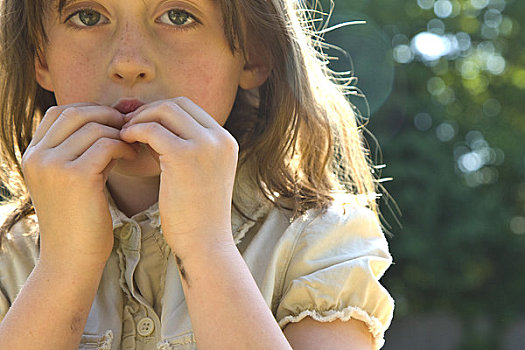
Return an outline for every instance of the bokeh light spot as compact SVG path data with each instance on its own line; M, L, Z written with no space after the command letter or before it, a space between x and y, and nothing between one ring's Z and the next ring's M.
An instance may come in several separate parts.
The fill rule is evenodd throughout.
M515 234L521 235L525 234L525 217L520 216L516 216L511 219L510 223L510 227L511 231Z
M499 75L503 73L505 69L506 65L506 61L505 60L502 56L498 55L491 55L487 60L486 64L486 68L491 74L495 75Z
M494 117L500 114L501 110L501 103L497 100L493 98L490 98L484 102L482 108L483 108L483 112L486 116L490 117Z
M445 91L446 87L446 85L442 78L437 77L433 77L428 80L427 85L427 89L429 93L435 96L442 94Z
M496 9L490 9L485 12L484 17L484 23L489 27L494 28L498 28L502 22L503 18L503 17L500 11Z
M433 8L435 0L417 0L417 3L419 7L423 9L428 9L426 10Z
M502 20L502 22L500 26L500 30L501 34L505 36L509 36L512 32L514 26L513 23L512 19L511 19L508 17L504 16Z
M446 37L438 35L433 33L427 32L421 32L414 37L412 41L412 45L414 50L420 54L422 58L428 61L432 61L437 59L450 53L451 51L451 42Z
M486 7L489 3L489 0L472 0L470 1L472 6L477 9L482 9Z
M417 130L421 131L425 131L429 130L432 126L432 118L430 114L426 113L418 113L414 118L414 124Z
M486 39L492 40L497 38L499 34L499 28L497 27L490 27L488 26L484 23L482 26L481 31L482 37Z
M457 44L458 42L458 48L463 51L465 51L471 48L471 38L469 34L464 32L460 32L456 34Z
M434 5L434 12L437 16L441 18L445 18L449 17L452 13L453 9L453 7L452 3L448 0L438 0Z
M458 160L458 165L461 171L465 173L474 172L478 170L484 165L481 158L478 153L474 152L469 152L469 153L462 155Z
M480 68L476 63L470 60L464 60L460 65L460 72L463 78L468 80L472 80L477 78L479 74Z
M444 122L439 125L436 129L436 135L439 140L443 142L447 142L453 139L456 133L456 131L453 125L447 122Z
M427 24L427 30L432 33L439 35L443 35L445 32L445 25L443 21L439 19L435 18L430 20Z
M512 83L517 87L521 89L525 89L525 69L517 69L513 72L512 77Z
M399 45L394 48L393 53L393 57L396 62L401 63L409 63L413 60L414 56L414 55L411 49L408 45Z
M489 7L492 8L499 10L500 12L504 10L506 5L506 1L504 0L490 0L489 3Z

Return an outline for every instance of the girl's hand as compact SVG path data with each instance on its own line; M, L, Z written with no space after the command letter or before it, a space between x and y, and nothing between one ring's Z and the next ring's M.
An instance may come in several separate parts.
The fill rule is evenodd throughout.
M219 242L233 243L231 231L231 201L238 155L238 145L235 139L208 114L188 98L180 97L175 99L159 101L143 106L125 118L129 121L122 127L121 138L128 143L139 142L149 145L160 162L161 176L159 198L159 207L164 236L173 251L185 251L198 244L213 244Z
M112 221L104 188L107 175L118 158L133 159L136 155L135 149L120 139L120 128L124 123L123 115L114 109L109 107L83 103L71 105L52 107L47 111L22 159L22 170L38 217L41 237L41 249L40 262L45 261L61 268L74 267L103 267L112 250L113 244Z

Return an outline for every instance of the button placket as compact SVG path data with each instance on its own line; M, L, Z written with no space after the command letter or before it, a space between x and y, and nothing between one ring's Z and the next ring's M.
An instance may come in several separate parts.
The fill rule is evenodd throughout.
M134 326L136 334L143 337L151 337L154 333L156 328L160 329L160 320L153 309L138 291L134 282L134 277L137 266L141 258L142 234L144 234L140 225L132 219L124 224L120 233L120 236L125 257L125 271L124 276L129 293L129 303L136 304L136 310L132 314L134 321Z

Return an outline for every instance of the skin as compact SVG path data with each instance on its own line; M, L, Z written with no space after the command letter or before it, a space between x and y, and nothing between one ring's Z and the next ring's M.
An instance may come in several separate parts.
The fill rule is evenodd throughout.
M216 348L287 349L371 349L371 338L364 323L358 321L321 323L309 318L280 330L233 242L231 230L231 201L238 149L236 141L223 127L231 110L238 88L255 89L266 80L270 69L254 50L251 60L232 53L223 33L220 5L214 1L113 0L81 1L74 0L65 7L62 14L52 11L46 16L46 31L49 41L44 47L44 56L34 60L39 85L54 93L59 105L48 110L23 158L23 171L38 216L41 233L41 252L39 264L0 327L0 347L21 348L59 349L77 345L104 266L113 246L112 222L104 190L106 184L119 207L129 216L150 206L158 200L164 236L180 266L184 266L182 277L191 279L191 285L182 283L199 348ZM55 314L53 323L31 319L33 334L16 336L16 329L24 329L25 316L30 310L33 315ZM146 104L132 113L125 115L111 107L124 98L135 98ZM195 16L182 26L173 24L165 13L175 8L184 10ZM84 26L76 12L86 8L101 14L101 20L91 27ZM78 282L60 289L62 305L54 305L57 295L50 291L66 276ZM56 343L42 343L42 339L53 339ZM216 266L213 274L208 274L209 266Z

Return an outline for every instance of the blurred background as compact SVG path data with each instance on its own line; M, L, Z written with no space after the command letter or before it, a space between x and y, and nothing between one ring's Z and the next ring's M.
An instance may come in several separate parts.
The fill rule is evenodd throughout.
M329 67L340 72L351 71L358 79L355 85L366 98L355 95L349 97L368 120L367 128L377 137L382 154L369 137L376 163L387 165L380 174L384 178L393 178L383 184L394 200L383 197L381 209L390 234L389 242L395 263L381 280L396 300L395 318L386 336L385 350L410 349L525 349L525 35L521 27L525 21L525 0L336 0L329 27L350 21L367 21L337 28L324 34L326 41L345 50L348 55L333 48L324 51L334 58ZM323 11L330 12L330 1L321 1Z

